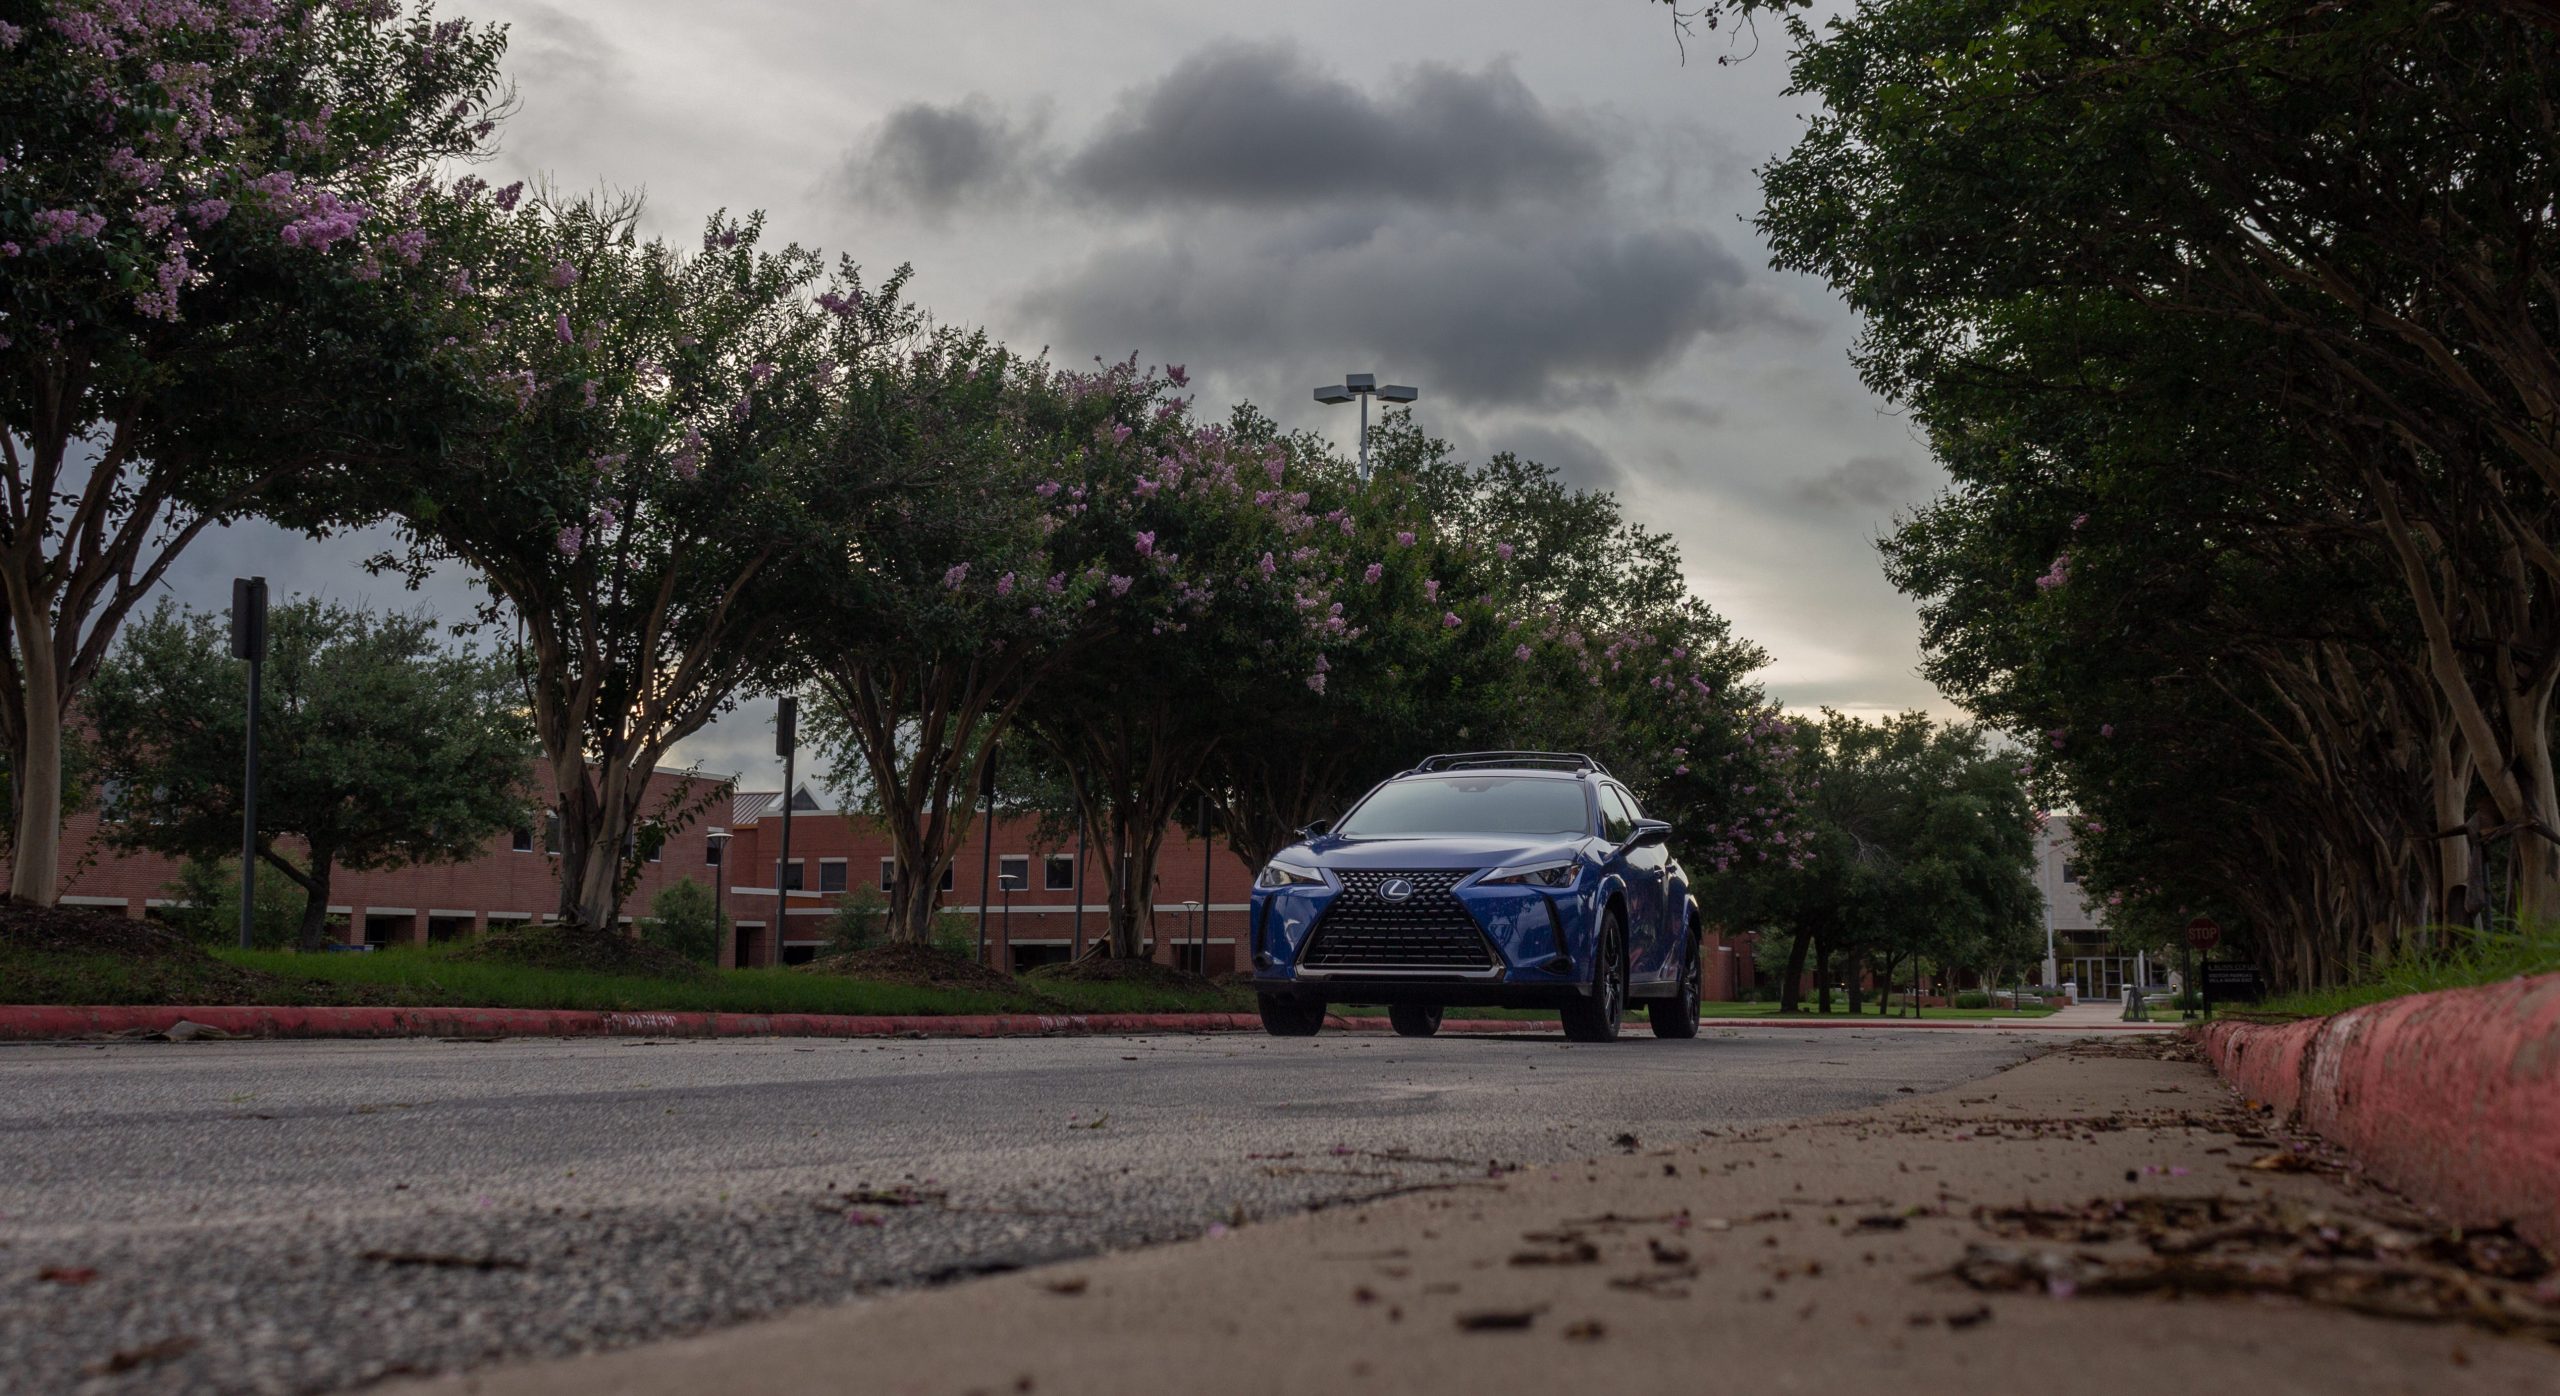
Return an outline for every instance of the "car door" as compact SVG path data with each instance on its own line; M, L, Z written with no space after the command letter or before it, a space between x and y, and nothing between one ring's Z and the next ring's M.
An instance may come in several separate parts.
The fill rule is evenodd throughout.
M1624 873L1628 904L1630 980L1637 983L1659 982L1664 976L1663 900L1669 859L1667 847L1659 842L1638 846L1629 846L1639 814L1631 796L1615 784L1605 783L1599 787L1605 836L1618 847L1618 860Z

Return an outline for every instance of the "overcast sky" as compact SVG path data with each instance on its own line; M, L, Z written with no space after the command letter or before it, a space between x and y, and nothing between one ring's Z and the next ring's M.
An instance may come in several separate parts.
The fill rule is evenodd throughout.
M1075 364L1097 355L1187 364L1206 405L1244 398L1353 446L1355 411L1313 404L1311 389L1359 370L1420 388L1419 421L1475 458L1512 448L1621 495L1632 514L1676 538L1693 587L1775 657L1762 679L1783 703L1868 713L1942 704L1917 676L1913 608L1881 579L1872 543L1894 512L1928 497L1942 478L1908 424L1859 385L1845 358L1855 323L1823 287L1774 272L1748 222L1759 201L1753 170L1801 129L1777 42L1731 66L1727 35L1693 36L1684 67L1662 8L1629 0L1278 0L1250 7L1134 0L821 3L817 0L447 0L448 11L512 26L508 68L522 99L492 176L646 192L652 231L687 238L713 209L766 209L781 236L852 255L877 274L913 262L915 297L938 315ZM380 539L312 542L244 528L198 545L177 582L187 599L224 598L227 576L262 571L277 591L419 605L358 566ZM770 788L769 703L758 700L685 746L681 757ZM459 615L467 593L449 578L422 600Z

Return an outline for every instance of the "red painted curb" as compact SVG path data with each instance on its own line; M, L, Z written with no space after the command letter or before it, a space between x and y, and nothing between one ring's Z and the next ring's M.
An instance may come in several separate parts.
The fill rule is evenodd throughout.
M2509 1221L2541 1245L2560 1247L2560 973L2489 986L2410 996L2322 1018L2281 1025L2215 1022L2202 1033L2207 1055L2231 1085L2353 1152L2378 1179L2437 1207L2459 1224L2488 1225Z

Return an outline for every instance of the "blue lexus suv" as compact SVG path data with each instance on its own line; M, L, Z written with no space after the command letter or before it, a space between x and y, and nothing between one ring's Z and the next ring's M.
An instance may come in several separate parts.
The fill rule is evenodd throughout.
M1385 1003L1399 1034L1430 1036L1450 1006L1555 1007L1569 1039L1614 1041L1631 1000L1646 999L1655 1037L1690 1038L1697 1035L1702 985L1698 914L1683 870L1667 849L1671 825L1644 817L1633 796L1591 757L1574 754L1504 751L1436 755L1376 786L1337 821L1312 826L1259 872L1251 897L1252 963L1263 1023L1274 1036L1307 1036L1320 1030L1329 1004Z

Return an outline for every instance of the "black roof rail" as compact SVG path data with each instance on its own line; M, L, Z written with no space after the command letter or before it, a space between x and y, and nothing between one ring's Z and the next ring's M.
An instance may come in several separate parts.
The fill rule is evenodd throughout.
M1412 769L1415 774L1479 767L1520 766L1562 766L1574 770L1577 775L1597 774L1608 777L1608 771L1588 754L1521 750L1499 750L1434 754L1425 758Z

